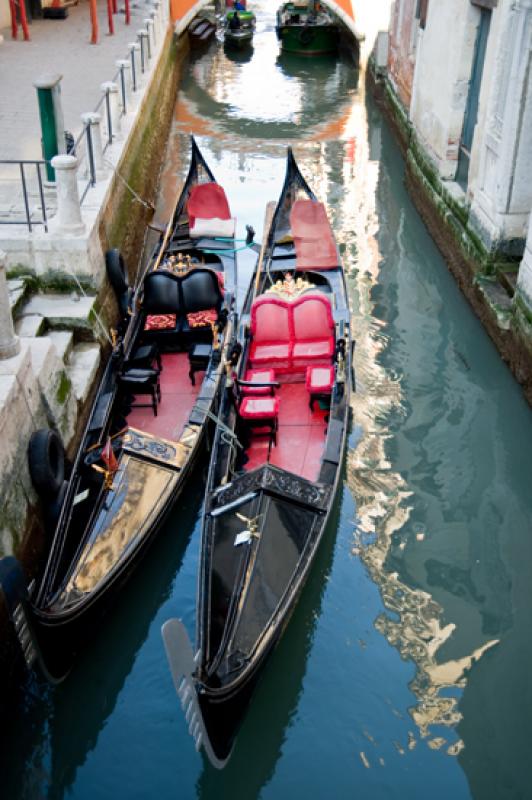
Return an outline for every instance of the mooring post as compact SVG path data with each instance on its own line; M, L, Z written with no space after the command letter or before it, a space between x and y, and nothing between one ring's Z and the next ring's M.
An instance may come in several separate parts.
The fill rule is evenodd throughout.
M132 91L135 92L139 89L140 62L138 56L140 52L140 44L137 42L132 42L128 44L129 52L130 50L131 70L131 81Z
M116 83L110 81L101 84L101 90L107 95L109 104L108 109L107 127L108 131L108 139L121 139L121 118L119 100L119 89Z
M58 206L56 215L50 222L50 227L56 233L62 233L76 235L85 232L85 225L82 220L77 180L78 159L71 155L58 155L51 160L56 176L56 189Z
M7 256L5 252L0 249L0 359L5 359L10 358L18 354L20 350L20 340L15 334L9 298L9 293L7 284L6 267Z
M104 163L101 127L101 115L96 112L88 112L81 115L82 122L86 126L90 126L90 131L92 150L93 161L96 180L100 180L106 177L106 171Z
M132 80L131 71L131 62L127 59L120 59L115 62L120 71L120 80L121 84L120 89L120 102L122 109L122 113L126 115L131 99Z
M153 21L149 18L144 18L143 22L145 26L146 36L147 50L148 60L151 60L154 51L153 30Z

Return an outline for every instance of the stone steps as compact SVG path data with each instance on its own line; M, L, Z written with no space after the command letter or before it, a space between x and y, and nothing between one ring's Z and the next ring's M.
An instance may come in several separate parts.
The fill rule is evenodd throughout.
M8 281L11 308L15 318L15 331L23 344L29 348L31 355L32 369L54 415L61 416L61 407L71 403L82 404L88 396L95 380L100 362L100 345L95 339L95 309L96 297L48 293L26 296L27 286L23 278Z

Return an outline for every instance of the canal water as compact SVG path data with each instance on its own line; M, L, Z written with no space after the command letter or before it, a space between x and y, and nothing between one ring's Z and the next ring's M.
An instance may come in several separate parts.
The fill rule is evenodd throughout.
M260 0L253 50L240 53L225 52L221 41L191 60L177 102L157 213L161 221L188 167L188 135L193 131L219 182L224 184L241 233L248 222L261 234L265 204L279 195L289 143L310 185L328 207L348 275L356 340L356 392L343 482L331 526L294 616L269 664L226 769L218 773L194 749L174 693L160 634L161 623L179 615L193 634L203 476L201 469L146 561L67 680L53 688L35 676L28 682L26 699L3 754L0 795L7 798L71 798L78 800L137 798L306 800L310 798L474 798L478 800L531 797L529 756L532 739L532 513L532 420L521 391L457 288L403 187L404 164L393 138L349 58L305 60L280 56L274 30L274 8ZM239 269L242 292L253 262L244 252Z

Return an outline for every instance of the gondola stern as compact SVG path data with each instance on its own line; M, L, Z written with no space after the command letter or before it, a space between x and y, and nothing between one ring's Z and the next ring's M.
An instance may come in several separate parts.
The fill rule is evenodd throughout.
M228 758L220 759L216 754L209 735L199 700L194 675L201 657L200 650L195 655L187 632L181 620L172 617L162 625L161 632L175 689L181 703L190 734L194 740L198 752L202 749L212 765L217 769L222 769L227 762Z
M45 676L52 683L57 682L48 670L40 648L35 629L37 623L32 614L28 585L24 571L19 561L14 556L6 556L0 560L0 596L3 600L27 669L32 670L37 664Z

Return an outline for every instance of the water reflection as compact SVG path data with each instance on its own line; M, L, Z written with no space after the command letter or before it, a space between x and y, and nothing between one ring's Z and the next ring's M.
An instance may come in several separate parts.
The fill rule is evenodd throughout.
M195 480L180 508L178 530L174 519L167 524L143 562L142 571L125 587L110 616L102 622L101 629L93 638L87 650L64 682L54 688L37 675L30 676L26 692L26 703L2 751L0 773L3 777L2 796L27 800L45 796L53 800L60 800L76 782L78 769L85 764L88 754L95 748L108 719L113 715L121 693L160 607L167 601L196 523L201 499L201 481ZM11 769L12 763L24 765L22 769Z

